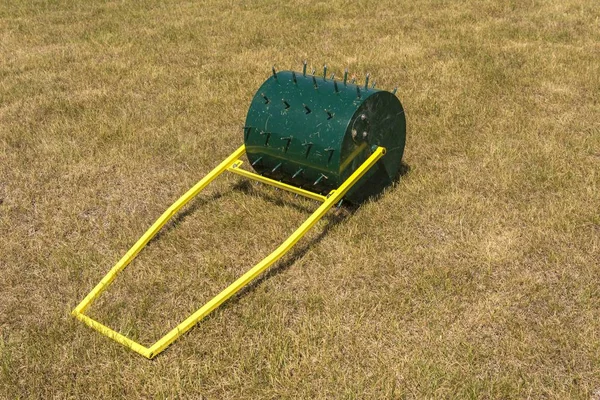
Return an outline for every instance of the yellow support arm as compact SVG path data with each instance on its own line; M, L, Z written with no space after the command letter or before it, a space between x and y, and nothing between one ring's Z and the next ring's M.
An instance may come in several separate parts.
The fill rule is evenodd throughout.
M161 216L108 273L72 312L74 316L92 328L147 358L151 359L168 347L173 342L220 305L253 280L290 250L327 212L334 205L340 201L347 192L385 153L385 148L378 147L362 165L337 189L330 192L328 196L323 196L279 182L239 169L238 159L245 153L245 147L241 146L165 211ZM323 201L322 205L293 233L275 250L189 317L148 348L130 339L83 314L90 304L105 290L115 278L117 274L123 270L171 217L219 175L226 170L312 198Z

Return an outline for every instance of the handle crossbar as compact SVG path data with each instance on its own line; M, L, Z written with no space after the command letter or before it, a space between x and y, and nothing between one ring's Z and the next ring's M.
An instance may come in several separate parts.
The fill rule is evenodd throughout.
M329 209L341 200L348 191L386 152L385 148L377 147L362 165L336 189L325 196L258 175L240 168L242 162L238 159L245 154L245 146L242 145L182 196L161 215L158 219L104 277L72 312L75 317L97 331L149 359L153 358L237 292L252 281L270 266L282 257L326 214ZM225 171L227 171L307 197L323 202L279 247L191 315L151 346L146 347L130 339L84 314L86 310L108 287L120 272L129 265L134 258L168 221L176 213L216 178Z

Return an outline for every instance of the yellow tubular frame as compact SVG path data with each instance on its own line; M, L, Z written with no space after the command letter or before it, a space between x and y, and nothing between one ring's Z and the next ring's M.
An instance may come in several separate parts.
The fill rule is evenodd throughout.
M362 165L337 189L324 196L252 173L239 168L242 162L238 159L246 153L243 145L233 153L170 206L104 277L72 312L74 316L92 328L145 357L151 359L164 350L177 339L224 302L253 280L290 250L327 212L334 205L340 201L347 192L386 152L385 148L379 146ZM148 242L152 239L171 217L224 171L227 171L323 202L304 223L282 243L279 247L203 306L169 332L150 347L146 347L136 342L92 319L84 314L86 310L100 294L105 291L115 278L136 256Z

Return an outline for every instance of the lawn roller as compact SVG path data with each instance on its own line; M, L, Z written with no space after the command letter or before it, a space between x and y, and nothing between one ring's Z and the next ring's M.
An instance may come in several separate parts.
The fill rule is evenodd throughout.
M322 74L308 73L305 61L301 72L272 70L271 74L256 93L251 102L243 129L244 144L235 151L169 207L72 312L74 316L96 330L147 358L153 358L229 298L253 280L290 250L330 209L344 199L356 205L380 193L398 177L405 143L405 118L402 105L393 92L376 89L374 82L370 87L368 73L364 84L358 85L354 79L348 81L348 70L344 72L342 79L336 79L333 73L329 78L326 65ZM274 251L151 346L145 347L84 314L86 310L155 235L170 218L217 177L226 171L319 201L321 205ZM244 153L255 172L242 168Z

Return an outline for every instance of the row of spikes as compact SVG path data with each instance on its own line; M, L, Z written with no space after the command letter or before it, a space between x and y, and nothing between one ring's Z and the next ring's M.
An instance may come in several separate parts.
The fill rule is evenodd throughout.
M304 175L304 173L305 169L301 167L293 174L291 178L294 179L299 176ZM319 184L323 179L327 180L328 176L322 173L312 185L315 186ZM283 162L279 162L275 167L271 169L270 173L275 173L283 164ZM254 161L251 165L254 167L262 161L262 157L260 157ZM268 171L263 171L260 176L264 176L265 172L267 172Z
M293 136L289 136L285 137L281 137L280 140L287 142L284 148L284 152L287 152L293 139ZM307 159L314 143L310 142L304 141L301 145L306 148L305 156ZM263 131L259 131L259 134L265 136L265 141L264 145L268 147L272 133ZM323 150L329 154L328 159L328 163L331 161L333 153L336 149L328 147ZM243 128L245 136L246 141L253 127L245 126ZM261 160L263 158L261 157L255 161L255 163ZM254 166L254 162L252 165Z
M343 83L346 87L348 83L348 76L349 72L347 68L344 70ZM334 81L334 89L336 93L340 91L339 90L335 78L335 73L331 73L330 79ZM318 86L315 74L316 70L314 68L312 71L312 76L313 84L316 90ZM370 74L367 72L365 81L364 90L368 91L369 85ZM302 73L305 78L307 74L307 62L305 59L303 62ZM328 65L324 64L323 71L323 81L327 81L327 66ZM275 66L273 66L272 71L273 76L276 80L278 78ZM292 71L292 79L296 84L297 80L296 75L294 71ZM350 84L356 84L356 78L353 77L350 82ZM376 87L376 83L377 82L373 81L371 88L373 89ZM397 87L395 87L391 93L395 95L397 91ZM360 89L357 84L357 92L359 98L360 96Z
M287 100L283 99L282 98L282 102L284 106L284 109L287 110L291 108L290 104ZM313 111L307 105L303 103L303 106L305 114L309 114ZM272 100L263 93L260 94L263 98L265 102L265 104L269 104ZM333 118L334 114L330 111L326 109L324 110L327 115L327 119L329 120Z

